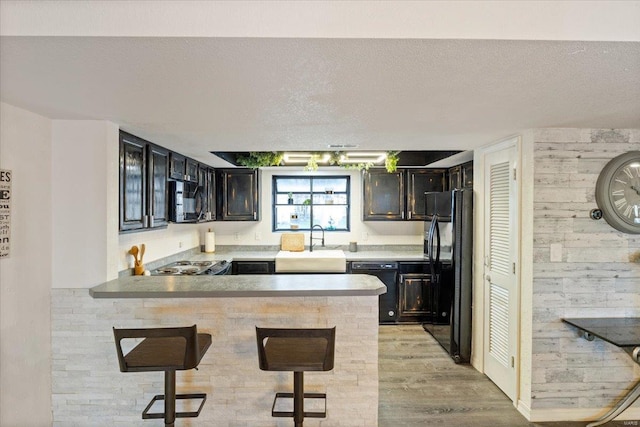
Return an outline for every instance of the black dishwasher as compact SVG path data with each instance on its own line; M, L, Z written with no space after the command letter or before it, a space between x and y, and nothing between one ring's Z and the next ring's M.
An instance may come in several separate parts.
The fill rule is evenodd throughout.
M379 323L382 324L396 323L398 312L398 289L397 285L398 269L398 262L380 262L366 261L364 262L351 262L351 274L369 274L377 277L387 286L387 292L379 296Z

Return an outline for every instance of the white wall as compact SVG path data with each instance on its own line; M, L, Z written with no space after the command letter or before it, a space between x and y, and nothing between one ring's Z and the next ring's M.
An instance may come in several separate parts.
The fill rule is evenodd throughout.
M519 380L518 409L529 418L532 404L531 383L533 374L532 355L533 322L532 318L533 300L533 263L534 219L532 214L534 207L534 190L535 184L533 179L534 173L534 130L528 130L522 134L521 152L519 170L522 178L519 183L521 192L520 221L521 227L520 256L520 319Z
M0 259L0 426L24 426L27 413L30 426L45 426L51 424L51 334L50 327L52 272L52 184L51 180L52 158L51 139L52 125L50 120L21 109L2 103L0 107L0 168L12 170L11 254L9 258Z
M315 172L304 172L302 167L272 168L266 168L261 171L261 221L250 227L240 231L240 240L247 244L280 245L281 233L272 233L272 175L349 175L351 188L350 222L351 230L347 232L334 232L326 233L326 246L345 245L354 240L363 245L381 245L422 244L423 223L419 221L395 221L391 222L381 221L362 221L362 183L360 172L341 168L320 168ZM222 233L221 243L232 244L238 244L233 234L227 231L234 231L236 226L216 225ZM256 240L255 232L259 233L260 240ZM215 237L218 241L218 230ZM308 231L305 235L308 241Z
M82 288L91 287L117 277L117 263L113 261L117 245L118 221L118 125L103 121L53 121L52 142L52 155L53 163L51 180L53 196L53 288Z

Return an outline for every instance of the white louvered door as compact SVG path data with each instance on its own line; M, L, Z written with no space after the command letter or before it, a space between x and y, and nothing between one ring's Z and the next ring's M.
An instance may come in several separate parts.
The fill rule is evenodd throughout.
M484 368L485 374L512 400L516 398L517 328L517 299L518 295L516 273L518 227L516 223L517 196L516 192L515 169L516 147L511 147L499 151L487 153L485 158L484 185L484 192L486 212L484 229L485 255L485 283Z

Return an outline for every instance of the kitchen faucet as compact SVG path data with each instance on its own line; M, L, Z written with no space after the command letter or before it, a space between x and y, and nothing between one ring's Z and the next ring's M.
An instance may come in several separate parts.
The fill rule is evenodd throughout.
M322 226L318 224L316 224L312 226L310 233L310 240L309 251L312 252L313 250L313 242L314 238L313 235L313 231L317 226L322 231L321 244L323 248L325 245L325 243L324 230Z

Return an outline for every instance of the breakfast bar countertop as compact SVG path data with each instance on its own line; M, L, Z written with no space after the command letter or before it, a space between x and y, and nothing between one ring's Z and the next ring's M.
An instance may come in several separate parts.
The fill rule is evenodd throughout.
M274 297L361 296L376 296L386 292L386 287L377 277L365 275L330 274L283 274L279 275L235 275L213 276L208 275L188 276L132 276L116 279L91 288L88 293L94 298L213 298L236 297Z
M422 248L409 250L405 249L396 249L392 246L384 249L368 250L361 250L354 252L344 250L346 261L406 261L413 262L426 260ZM228 250L211 253L198 252L189 258L196 260L208 260L217 261L221 260L248 261L274 261L279 251L279 250L267 249L269 250ZM336 250L328 246L327 248L314 248L314 253L320 253L326 250Z

